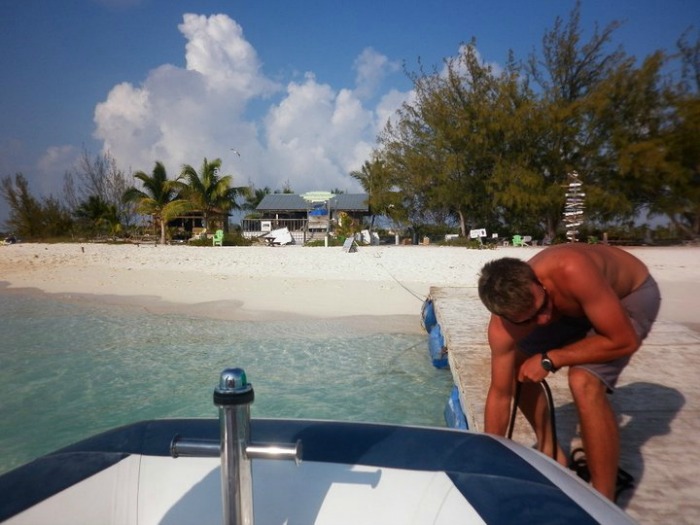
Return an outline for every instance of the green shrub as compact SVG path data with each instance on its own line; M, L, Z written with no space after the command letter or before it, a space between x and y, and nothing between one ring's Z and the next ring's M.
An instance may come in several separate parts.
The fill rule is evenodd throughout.
M438 244L442 246L447 246L464 247L468 249L496 249L496 243L483 243L478 240L480 239L474 239L462 237L458 237L448 240L440 241Z
M253 240L245 238L240 232L229 232L224 235L223 246L249 246L253 244ZM204 239L194 239L189 241L188 244L192 246L212 247L213 243L212 238L208 238Z
M224 236L223 242L224 246L251 246L253 243L252 239L245 238L240 231L236 231L232 232L227 232Z
M339 246L343 246L345 241L345 237L330 237L328 240L328 246L330 247ZM307 247L325 247L326 243L324 239L316 239L306 243L304 246Z

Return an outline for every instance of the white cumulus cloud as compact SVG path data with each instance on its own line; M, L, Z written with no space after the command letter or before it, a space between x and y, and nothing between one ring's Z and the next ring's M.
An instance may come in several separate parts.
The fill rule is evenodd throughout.
M245 101L251 98L270 94L278 90L279 86L265 77L261 72L261 65L251 44L245 40L241 26L227 16L222 14L206 17L202 15L185 14L183 23L179 25L179 29L188 41L186 48L186 59L187 69L201 73L211 91L219 93L224 93L233 98Z
M152 70L140 84L121 83L113 87L105 100L97 105L94 116L96 126L95 135L123 169L151 171L155 161L163 161L172 179L184 163L199 167L204 158L222 158L224 172L233 174L235 185L252 184L279 190L288 183L295 192L339 188L354 192L360 189L348 172L361 167L375 145L377 132L409 94L396 92L380 97L377 107L368 107L368 100L375 95L382 79L396 70L396 65L372 49L365 49L351 66L356 70L356 85L336 88L320 81L309 71L301 81L289 82L285 88L266 76L255 50L245 38L241 26L226 15L205 16L186 13L179 28L186 39L184 68L166 64ZM254 100L268 102L267 110L251 116L250 104Z
M362 98L369 97L375 94L383 79L388 75L396 72L400 69L400 65L396 62L390 61L386 56L381 54L370 48L366 48L356 59L353 66L356 72L356 87L355 92L358 97Z

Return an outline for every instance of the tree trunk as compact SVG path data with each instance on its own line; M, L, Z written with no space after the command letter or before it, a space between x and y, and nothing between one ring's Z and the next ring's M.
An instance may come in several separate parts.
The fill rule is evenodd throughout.
M164 245L165 244L166 234L166 225L165 220L162 219L164 218L160 218L160 228L161 232L160 239L160 244Z
M461 236L465 238L467 237L466 227L466 223L464 215L462 211L458 211L460 226Z

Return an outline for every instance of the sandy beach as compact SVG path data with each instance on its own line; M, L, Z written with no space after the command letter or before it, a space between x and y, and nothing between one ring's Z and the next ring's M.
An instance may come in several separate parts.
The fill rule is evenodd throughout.
M152 312L181 312L191 315L234 320L287 319L299 316L322 318L357 318L358 324L369 323L379 328L408 331L419 330L418 318L422 302L432 286L475 287L480 267L488 260L506 255L528 259L541 248L500 247L494 250L468 250L463 248L430 246L396 246L362 247L355 253L345 253L342 248L266 247L209 247L86 244L19 244L0 247L0 284L6 293L20 290L58 294L64 299L85 301L92 300L143 307ZM641 247L628 249L647 264L660 285L663 297L660 319L684 324L696 330L700 328L696 307L700 301L700 247Z

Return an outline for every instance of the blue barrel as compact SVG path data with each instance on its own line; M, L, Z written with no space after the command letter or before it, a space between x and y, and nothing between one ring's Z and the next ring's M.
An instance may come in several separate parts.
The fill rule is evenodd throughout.
M463 430L467 430L468 428L466 417L462 409L459 397L459 391L456 385L454 385L449 398L446 404L444 412L444 417L447 427L450 428Z
M424 302L421 311L421 316L422 324L425 329L427 333L430 333L437 322L434 305L432 300L429 296Z
M430 331L428 339L428 347L433 366L437 368L447 368L448 366L447 350L439 324L435 324Z

